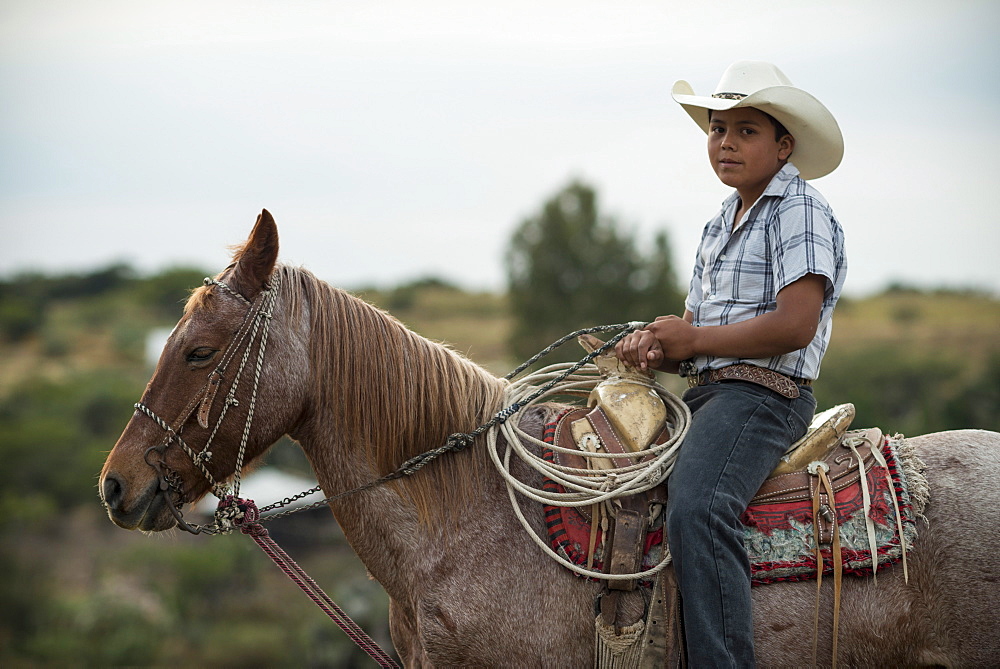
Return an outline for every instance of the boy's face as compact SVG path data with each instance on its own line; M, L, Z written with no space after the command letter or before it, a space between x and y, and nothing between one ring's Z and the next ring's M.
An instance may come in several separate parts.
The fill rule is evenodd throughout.
M760 196L773 176L782 168L794 148L794 140L791 135L785 135L779 139L775 140L775 127L767 115L754 108L744 107L712 112L708 137L708 154L714 170L723 183L738 190L747 207Z

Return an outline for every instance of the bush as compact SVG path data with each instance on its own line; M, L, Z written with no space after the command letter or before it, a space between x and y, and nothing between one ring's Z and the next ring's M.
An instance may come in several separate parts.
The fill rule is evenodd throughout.
M74 376L63 382L36 380L22 385L16 392L0 400L0 457L5 465L0 470L0 506L14 517L5 517L4 522L11 522L40 508L70 508L79 504L96 503L96 479L106 454L111 449L134 410L132 406L142 390L142 384L121 375L109 373L91 373ZM34 500L29 506L25 500Z
M511 238L506 257L510 306L515 321L510 342L512 351L518 358L526 358L567 333L584 327L641 320L650 321L660 315L683 312L683 295L676 286L667 238L663 232L657 237L650 253L641 253L633 236L624 231L615 219L604 216L599 212L597 194L588 186L575 181L546 202L539 213L523 221ZM571 345L546 362L581 358L583 351Z

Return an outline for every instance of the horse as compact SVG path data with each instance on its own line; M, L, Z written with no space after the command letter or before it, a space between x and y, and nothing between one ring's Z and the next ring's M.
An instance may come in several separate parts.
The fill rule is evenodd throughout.
M324 493L330 496L366 485L418 454L445 444L451 434L471 431L500 411L505 383L451 348L416 335L389 314L319 280L307 270L278 264L278 232L273 217L264 209L230 266L191 294L137 407L106 461L99 479L99 493L112 521L124 529L158 532L177 526L180 510L255 461L285 433L300 444ZM481 435L469 447L444 454L413 474L328 502L351 547L390 597L390 632L397 653L407 666L592 666L594 661L594 602L600 586L556 564L529 539L516 517L505 484L485 453L487 444ZM839 661L850 666L986 666L1000 662L1000 554L991 543L1000 531L1000 433L958 429L906 439L926 465L931 497L910 555L908 582L897 565L879 570L878 581L852 576L843 582L839 637ZM756 653L761 666L803 666L811 655L816 587L813 582L784 582L753 588ZM251 311L272 322L266 352L238 376L225 363L239 358ZM561 407L546 402L523 409L519 427L537 437ZM516 502L536 534L545 532L541 505L521 498ZM538 487L540 474L514 462L513 475ZM819 629L830 630L832 613L823 610ZM273 301L262 307L258 296L273 290ZM833 647L829 631L820 646ZM226 412L245 420L220 420Z

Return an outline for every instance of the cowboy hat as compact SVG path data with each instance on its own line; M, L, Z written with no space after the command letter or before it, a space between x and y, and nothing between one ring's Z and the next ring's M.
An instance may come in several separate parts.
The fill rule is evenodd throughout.
M797 87L775 66L769 63L754 61L742 61L733 64L724 73L714 93L710 96L697 96L688 81L678 80L672 88L672 96L707 134L709 130L709 115L706 110L719 111L742 107L752 107L768 114L781 123L795 139L795 147L790 160L798 169L803 179L814 179L824 176L835 170L842 160L844 148L842 133L834 117L819 100Z

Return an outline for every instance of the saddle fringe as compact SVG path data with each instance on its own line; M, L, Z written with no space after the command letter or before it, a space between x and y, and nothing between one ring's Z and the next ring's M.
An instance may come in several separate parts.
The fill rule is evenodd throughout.
M891 480L888 466L881 452L881 446L884 442L896 453L897 471L903 482L904 489L915 518L926 518L923 513L930 499L930 491L925 473L926 466L916 453L916 449L899 433L888 439L879 434L879 444L872 444L872 453L878 462L886 471L886 476ZM830 500L836 499L824 469L811 466L810 473L820 479L821 485L816 487L813 505L817 569L817 596L815 612L813 644L813 666L817 664L821 587L824 567L817 518L819 509L821 489L825 490ZM831 554L834 566L834 594L833 611L832 666L837 666L842 569L838 526L834 512ZM866 478L863 474L863 462L857 448L861 441L849 437L843 441L852 451L862 472L860 479L864 501L863 511L867 525L872 557L872 579L876 584L877 563L873 524L869 517L870 499ZM911 542L907 542L903 527L903 521L896 495L893 490L890 494L900 545L904 580L908 583L907 551L911 549L916 537L915 526Z
M601 669L636 669L639 665L642 649L642 644L638 642L644 637L645 624L641 619L632 625L621 627L604 623L600 614L595 619L595 647L596 653L595 666Z
M903 477L906 482L911 504L916 519L926 519L924 513L931 497L930 490L925 472L927 467L921 458L917 455L916 448L900 434L896 434L889 439L896 451Z

